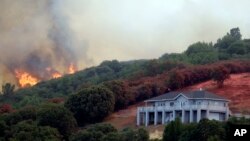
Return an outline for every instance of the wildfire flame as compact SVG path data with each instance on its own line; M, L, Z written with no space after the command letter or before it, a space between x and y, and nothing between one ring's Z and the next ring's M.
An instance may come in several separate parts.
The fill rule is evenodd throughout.
M18 82L21 88L22 87L32 86L38 83L39 81L39 79L33 76L27 72L20 70L15 70L16 77L18 80Z
M63 76L63 74L56 70L50 67L47 67L45 70L45 71L47 75L45 78L36 77L27 71L25 71L21 69L15 69L15 76L17 79L18 85L21 87L25 87L32 86L36 84L41 80L47 80L53 78L51 79L58 78L59 78ZM66 73L71 74L75 73L77 69L75 65L72 62L69 67L68 65L68 69Z
M76 66L72 63L71 63L68 69L68 73L71 74L75 73L77 69L76 70Z
M62 77L62 74L58 72L56 72L52 74L52 78L57 78Z

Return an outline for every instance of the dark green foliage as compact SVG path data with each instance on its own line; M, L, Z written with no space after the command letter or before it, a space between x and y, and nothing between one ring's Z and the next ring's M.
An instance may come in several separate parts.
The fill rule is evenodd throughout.
M160 57L159 60L159 61L163 62L167 61L174 62L187 62L188 58L186 55L187 54L181 53L174 53L168 54L170 53L166 53Z
M136 141L149 141L149 135L148 131L143 128L139 128L137 131L137 137L138 137Z
M188 57L189 62L193 64L205 64L212 63L218 60L218 54L216 50L213 46L212 43L198 42L189 46L185 53Z
M5 133L8 128L8 127L5 122L5 121L0 120L0 137L4 137L6 133Z
M134 130L130 128L126 128L122 130L122 133L124 137L123 138L124 141L136 141L138 136L137 134L138 133L134 131Z
M222 87L224 82L224 81L230 77L230 70L229 70L225 67L221 66L219 66L215 68L214 69L211 74L212 79L217 82L218 87Z
M70 141L101 141L102 135L103 137L103 133L97 131L95 132L81 131L77 133L72 136L71 135Z
M235 54L239 55L243 55L247 53L248 53L248 51L247 47L243 41L237 41L233 43L228 47L227 52L229 52L227 53L231 55Z
M198 123L184 124L183 124L179 121L173 121L165 127L165 128L163 136L163 141L209 141L207 140L216 141L224 141L228 140L227 137L228 134L227 127L230 124L213 120L203 119Z
M196 140L201 141L208 141L206 140L210 138L209 137L215 138L219 138L223 140L225 137L225 133L226 133L224 128L223 127L223 123L219 123L219 122L214 120L202 119L198 124L196 128L197 132L196 133ZM215 137L216 136L218 137Z
M17 124L19 122L26 120L36 120L37 116L37 109L34 107L24 107L24 108L12 113L5 116L4 115L4 119L7 125L11 126Z
M189 46L187 50L185 52L186 55L189 56L193 54L204 53L210 52L214 52L216 51L213 47L212 43L208 43L210 44L203 42L198 42L196 43L195 43Z
M123 135L120 133L110 132L112 133L109 133L103 136L101 140L102 141L124 141Z
M113 81L105 82L104 85L106 87L113 92L115 99L115 105L114 109L117 110L124 108L127 106L130 100L130 95L128 91L128 88L123 81L121 81L115 80L117 81Z
M50 126L58 129L59 132L67 138L75 130L76 126L76 121L72 114L69 110L62 106L50 104L51 105L43 105L38 112L37 116L38 124L44 126Z
M230 30L230 33L226 33L228 34L223 37L224 38L218 39L218 40L216 44L215 43L215 47L219 49L219 51L222 51L228 49L229 46L236 41L241 40L241 36L240 29L238 28L234 28Z
M181 136L181 134L183 130L183 126L179 118L175 119L177 120L171 122L165 127L163 135L163 141L179 141Z
M70 141L149 141L149 134L145 129L141 128L135 130L130 128L127 128L121 131L119 131L109 124L95 124L88 127L84 130L72 135L70 138Z
M54 141L59 141L61 140L61 136L57 130L57 129L49 127L50 126L37 126L36 123L35 123L31 121L24 121L17 124L12 127L8 134L11 136L5 138L9 140L26 141L45 141L49 140Z
M76 118L79 125L83 125L87 123L94 123L102 120L114 110L115 99L114 98L114 94L109 90L103 86L92 86L94 87L87 88L80 91L76 94L69 97L68 101L66 101L65 105L68 109L74 113L75 118Z
M3 85L2 86L2 93L1 94L5 96L12 96L14 94L15 86L15 85L10 84L12 83L7 83Z
M87 126L87 131L92 132L100 132L104 134L107 134L113 132L117 132L117 128L116 130L111 124L103 123L98 123L100 124L95 124L88 127Z
M172 71L171 73L170 71L169 77L166 83L167 83L168 87L172 90L178 89L183 87L184 85L184 83L185 79L183 74L177 71Z

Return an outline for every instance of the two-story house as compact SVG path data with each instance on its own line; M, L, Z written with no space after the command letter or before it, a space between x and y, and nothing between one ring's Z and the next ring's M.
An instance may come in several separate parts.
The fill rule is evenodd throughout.
M170 92L144 101L146 106L142 107L138 107L137 112L137 125L143 125L147 126L150 124L158 125L156 124L166 124L169 122L175 120L178 116L183 123L199 122L203 118L212 119L220 121L224 121L228 119L230 112L228 106L229 100L225 98L201 89L197 91L185 92Z

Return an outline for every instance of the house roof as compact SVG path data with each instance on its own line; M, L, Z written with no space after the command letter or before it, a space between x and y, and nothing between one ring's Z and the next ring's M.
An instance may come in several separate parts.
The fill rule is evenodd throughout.
M218 100L229 101L229 100L223 97L212 93L204 90L198 90L196 91L179 92L170 92L153 98L146 100L146 102L155 101L170 100L174 100L180 95L182 95L189 99L211 99Z

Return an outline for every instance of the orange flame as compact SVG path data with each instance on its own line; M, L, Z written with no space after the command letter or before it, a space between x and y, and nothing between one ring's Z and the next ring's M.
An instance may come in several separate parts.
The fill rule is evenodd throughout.
M38 83L39 82L38 78L37 78L33 76L27 72L20 70L15 70L16 77L18 80L18 82L21 88L22 87L32 86Z
M68 69L68 73L71 74L75 73L77 69L76 68L74 64L72 63L71 63Z
M56 72L52 74L52 78L57 78L62 77L62 74L58 73L60 72Z

